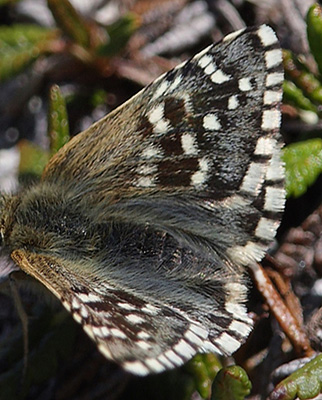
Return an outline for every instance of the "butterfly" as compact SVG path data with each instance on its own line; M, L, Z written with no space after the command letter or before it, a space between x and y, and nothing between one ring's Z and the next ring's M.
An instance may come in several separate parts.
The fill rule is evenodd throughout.
M280 222L285 200L283 163L280 158L282 141L279 133L283 75L281 50L275 34L270 27L264 25L235 32L163 75L121 106L72 139L52 157L45 169L39 183L13 196L0 196L1 251L13 260L20 269L40 282L57 297L107 358L117 363L132 374L143 375L160 372L180 366L199 352L213 352L226 356L237 350L251 331L252 321L246 311L247 283L244 267L262 258L274 237Z

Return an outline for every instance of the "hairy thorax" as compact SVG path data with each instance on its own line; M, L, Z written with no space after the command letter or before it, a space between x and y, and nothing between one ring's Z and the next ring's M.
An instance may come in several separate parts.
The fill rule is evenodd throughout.
M81 253L93 251L97 238L96 230L86 214L86 210L80 201L77 206L73 197L60 188L53 185L49 186L44 184L40 184L14 197L3 197L1 205L4 211L1 214L0 230L2 235L4 248L10 252L14 247L36 252L49 253L55 253L63 248L73 252Z

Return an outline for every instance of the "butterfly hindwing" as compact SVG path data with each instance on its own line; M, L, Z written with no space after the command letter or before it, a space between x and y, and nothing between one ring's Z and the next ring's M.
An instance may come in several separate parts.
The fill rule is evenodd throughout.
M88 266L85 274L83 265L77 265L74 261L60 260L53 257L17 250L13 252L12 257L22 270L39 280L60 299L63 305L83 327L85 331L94 341L105 356L121 365L128 371L142 375L180 366L198 352L215 352L221 354L229 354L238 348L243 337L250 331L252 323L240 301L245 298L246 290L241 274L235 274L232 282L232 273L227 273L227 284L223 280L225 272L220 268L216 268L205 260L196 259L192 254L182 249L175 249L163 239L158 244L171 248L173 258L181 258L182 267L178 262L171 261L175 274L171 271L168 249L155 247L160 254L152 260L157 266L148 271L138 269L134 272L145 282L140 284L135 283L131 276L124 275L123 281L108 273L103 277ZM158 274L166 256L168 262L167 271ZM119 265L122 272L136 267L129 262L129 266ZM151 255L147 256L145 248L140 261L145 264ZM108 260L102 267L110 271ZM236 293L240 295L237 303L235 300ZM158 289L159 296L154 295Z

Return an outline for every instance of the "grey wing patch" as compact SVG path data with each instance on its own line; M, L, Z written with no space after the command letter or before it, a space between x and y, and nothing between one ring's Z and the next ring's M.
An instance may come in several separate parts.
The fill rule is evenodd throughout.
M165 230L186 243L192 240L203 242L202 248L220 248L234 263L246 265L255 260L259 261L264 255L278 228L285 201L284 178L284 166L281 160L280 105L282 94L283 71L281 50L274 32L267 25L254 29L241 31L230 35L218 44L210 47L156 81L148 90L152 96L145 115L141 116L140 133L144 136L145 144L135 168L136 177L132 179L134 186L142 189L141 197L120 201L113 210L124 218L135 218L138 222L150 224Z
M70 262L64 263L52 257L16 250L11 257L24 271L38 279L59 298L64 306L83 327L85 331L96 344L105 357L117 363L130 372L139 375L159 372L180 366L198 352L214 352L220 354L230 354L236 350L249 334L252 324L243 304L247 290L239 275L232 276L226 272L221 271L203 282L203 286L190 286L186 283L193 278L184 277L187 272L183 269L175 274L177 282L170 282L171 291L164 300L162 289L157 295L155 288L150 288L148 280L153 271L137 271L137 279L141 274L141 280L138 284L124 275L123 282L118 279L116 285L113 274L107 279L108 271L98 277L93 270L79 275L79 265L74 265ZM194 279L200 279L204 261L189 267L196 269ZM140 286L144 288L144 294L140 294ZM159 280L162 288L162 273Z

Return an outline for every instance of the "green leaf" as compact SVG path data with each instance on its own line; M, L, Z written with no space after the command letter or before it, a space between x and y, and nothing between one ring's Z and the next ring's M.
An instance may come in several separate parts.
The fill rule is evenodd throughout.
M211 393L211 389L212 383L216 375L222 366L215 354L197 354L193 359L189 361L185 367L188 372L193 375L195 386L201 397L205 399L208 399Z
M44 53L50 51L51 43L57 36L57 31L33 25L14 25L12 26L4 26L0 27L0 81L7 79L19 73L38 58Z
M51 87L49 98L48 128L48 133L50 140L50 150L52 155L54 154L63 146L69 141L69 130L68 119L65 101L57 84Z
M294 106L304 110L312 111L316 113L317 113L317 107L306 97L301 89L296 86L293 82L286 80L285 80L283 84L283 100L288 103L293 105Z
M211 400L242 400L249 395L252 387L251 383L245 371L241 367L237 366L229 366L231 367L224 368L219 371L214 381L212 391Z
M291 144L284 148L283 159L286 166L286 186L287 196L299 197L307 191L308 187L314 183L318 176L322 171L322 139L318 138L292 144Z
M106 28L109 40L97 47L96 54L100 56L104 56L109 57L113 56L119 53L121 49L125 46L132 35L139 25L137 17L133 14L129 13L121 18L117 21Z
M307 16L307 35L311 51L317 63L320 74L322 75L322 7L318 4L313 4L309 9Z
M67 36L84 48L89 48L91 40L89 28L86 23L82 16L78 13L68 0L47 0L48 5L54 17L57 24Z
M6 5L10 5L12 6L14 4L20 2L18 1L23 1L21 0L0 0L0 6Z
M271 400L291 400L298 398L301 400L312 399L321 393L322 385L322 356L321 354L309 362L278 384L270 395Z
M19 142L20 156L20 161L19 170L20 174L29 175L39 177L42 173L45 166L49 160L49 153L40 147L26 140L22 140Z
M294 54L287 50L283 50L283 64L285 71L286 78L295 83L295 85L303 91L304 95L310 99L313 103L322 104L322 87L321 83L307 68Z
M20 161L19 170L20 174L29 176L40 177L44 169L49 160L51 155L55 154L62 146L68 142L69 138L69 131L68 120L65 102L57 85L54 85L51 89L50 94L48 122L48 133L50 141L50 153L39 146L32 143L26 140L22 140L19 142L20 156Z

